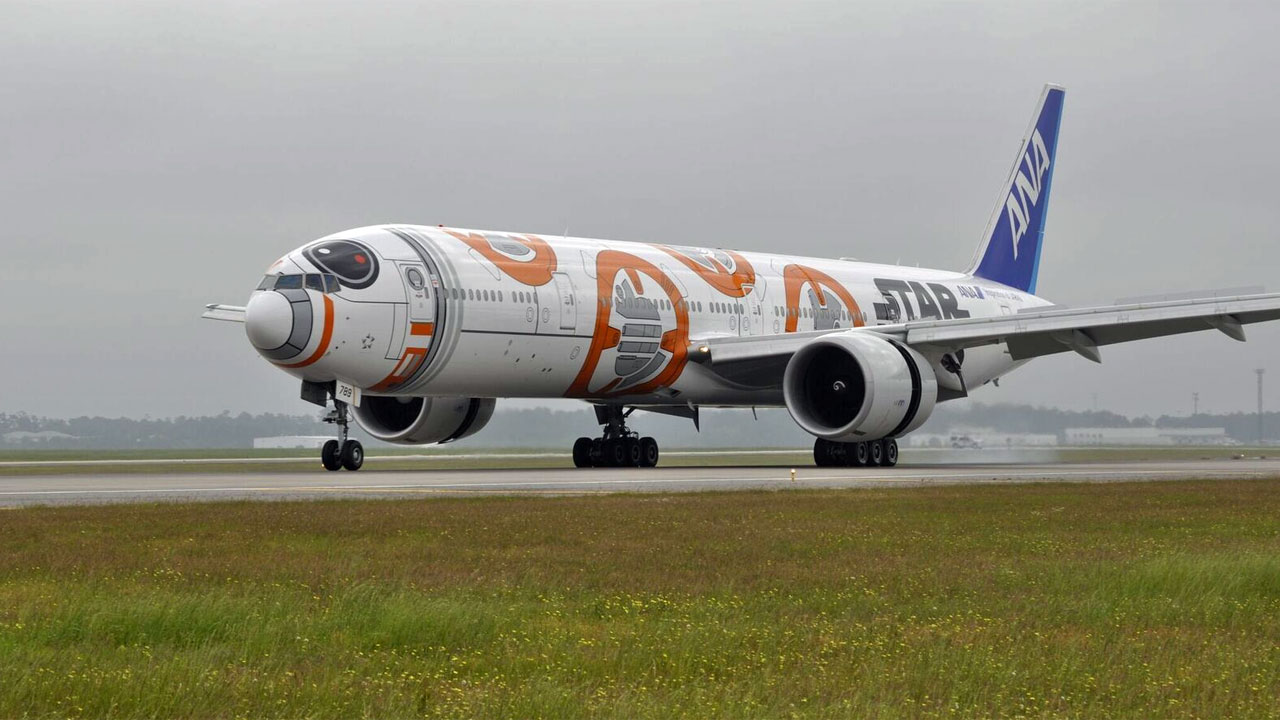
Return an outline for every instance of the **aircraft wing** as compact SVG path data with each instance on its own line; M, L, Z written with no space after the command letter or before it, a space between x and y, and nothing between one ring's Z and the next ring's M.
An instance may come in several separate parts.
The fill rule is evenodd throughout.
M1048 308L1005 316L943 320L923 320L851 330L841 329L758 337L709 338L694 344L689 357L731 381L755 387L780 386L787 361L798 348L813 338L837 332L872 332L891 337L919 349L937 349L950 352L982 345L1005 343L1014 361L1072 350L1095 362L1101 362L1099 346L1215 328L1236 340L1244 341L1244 324L1280 319L1280 293L1131 304L1076 309Z
M235 306L215 303L206 305L201 317L207 319L237 322L243 323L245 320L245 308L241 306Z

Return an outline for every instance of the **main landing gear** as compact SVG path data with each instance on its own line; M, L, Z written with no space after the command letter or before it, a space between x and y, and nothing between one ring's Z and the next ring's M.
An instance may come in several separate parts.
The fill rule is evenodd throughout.
M892 467L898 463L898 445L895 439L889 438L872 441L847 443L837 442L820 438L815 441L814 450L815 464L820 467L850 467L873 466Z
M363 466L364 454L362 444L357 440L347 438L349 421L348 406L345 402L335 400L335 409L323 418L324 422L336 424L339 428L339 439L329 440L322 446L321 457L324 468L329 471L336 471L344 468L349 471L357 471Z
M596 438L579 437L573 445L573 458L575 467L655 467L659 458L659 447L653 437L641 437L636 433L628 430L624 421L634 409L624 411L621 406L596 406L597 419L604 427L602 437Z

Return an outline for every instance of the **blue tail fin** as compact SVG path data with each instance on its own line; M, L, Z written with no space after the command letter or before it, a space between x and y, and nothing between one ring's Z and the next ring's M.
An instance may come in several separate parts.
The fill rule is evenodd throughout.
M1031 293L1035 292L1049 197L1065 92L1061 86L1045 85L1034 116L990 220L969 274Z

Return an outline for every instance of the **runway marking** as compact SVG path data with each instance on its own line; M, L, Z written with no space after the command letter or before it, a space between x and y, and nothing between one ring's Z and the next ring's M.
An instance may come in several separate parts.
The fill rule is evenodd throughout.
M419 490L453 490L459 493L478 488L495 488L502 491L517 492L524 488L698 484L776 484L792 485L789 476L761 477L702 477L480 482L344 485L223 486L219 487L169 488L137 487L133 488L0 491L0 496L123 495L129 494L148 495L236 493L414 491ZM1199 474L1209 477L1273 477L1277 473L1258 470L1132 470L1024 471L1016 474L983 472L934 474L915 473L864 475L824 475L799 477L794 486L801 487L804 482L841 481L859 482L878 481L897 482L915 480L949 481L988 478L992 481L1005 480L1045 480L1080 477L1114 478L1192 477Z

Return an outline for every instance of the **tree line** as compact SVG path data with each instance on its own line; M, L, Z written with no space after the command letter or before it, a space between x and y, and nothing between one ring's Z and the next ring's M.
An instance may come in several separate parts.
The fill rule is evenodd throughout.
M255 438L297 435L310 436L335 434L333 426L321 422L322 413L309 415L229 413L207 416L160 418L89 417L49 418L22 412L0 413L0 448L29 447L107 449L142 448L171 449L198 448L250 448ZM954 427L980 427L1002 432L1062 434L1069 427L1224 427L1229 436L1243 442L1254 442L1257 432L1257 415L1252 413L1200 414L1194 416L1130 417L1107 411L1077 411L1013 404L966 403L941 405L921 431L943 433ZM636 411L628 421L633 430L659 438L664 447L720 447L757 448L806 447L813 439L797 427L784 409L749 410L703 410L699 432L688 419ZM462 442L468 447L565 448L579 435L591 436L598 433L593 410L585 404L578 410L535 408L503 409L501 403L490 424L476 435ZM1263 415L1264 440L1274 438L1273 428L1280 428L1280 412ZM352 424L353 435L373 445L378 445Z

